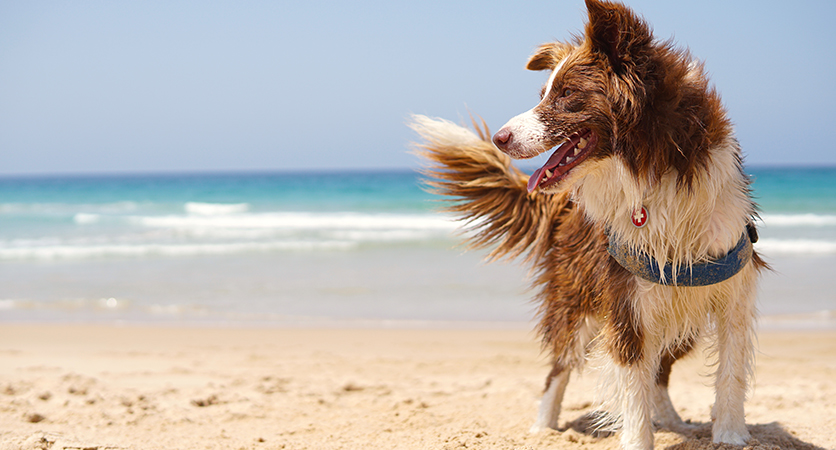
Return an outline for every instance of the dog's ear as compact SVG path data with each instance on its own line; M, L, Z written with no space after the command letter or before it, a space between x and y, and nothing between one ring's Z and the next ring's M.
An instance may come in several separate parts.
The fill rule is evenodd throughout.
M563 58L565 58L573 48L571 45L559 42L552 42L550 43L542 44L530 58L527 64L526 68L533 71L546 70L553 70Z
M594 0L586 0L589 20L586 26L586 36L593 49L600 51L608 60L616 73L622 73L627 67L642 60L641 56L651 47L653 40L652 33L648 25L630 9L623 5L606 1Z

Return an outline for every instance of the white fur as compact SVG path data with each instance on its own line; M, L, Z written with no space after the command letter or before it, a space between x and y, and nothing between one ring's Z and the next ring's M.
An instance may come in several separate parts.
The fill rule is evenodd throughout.
M659 359L653 348L644 347L642 360L631 366L617 366L619 385L624 387L620 400L621 441L623 450L631 450L635 449L648 450L653 448L652 403L652 393L655 383L655 375Z
M552 72L545 88L545 94L539 103L533 108L510 119L502 128L510 130L514 137L515 147L525 149L525 154L515 154L514 156L520 158L531 158L550 150L542 144L546 136L547 129L535 111L544 102L549 101L549 93L552 89L556 78L566 61L566 57L558 63L558 64Z
M565 370L550 379L549 387L544 393L539 405L537 419L530 429L529 433L536 433L548 429L557 429L562 400L570 377L570 370Z
M547 100L548 94L552 90L554 82L558 74L566 62L568 58L563 58L557 65L553 70L547 83L545 93L546 93L540 103Z
M670 262L675 266L696 264L723 255L738 242L748 219L755 211L746 189L746 181L741 174L736 156L739 152L736 141L731 137L714 148L708 171L695 178L692 191L678 188L674 171L664 175L660 181L651 186L635 178L619 158L614 157L595 163L596 167L583 168L585 173L576 177L576 196L583 205L591 220L608 225L615 236L635 249L649 253L661 265ZM632 225L631 218L632 211L642 206L648 210L648 220L646 226L640 229Z
M716 343L717 369L715 373L715 403L712 409L712 417L714 421L712 432L714 443L727 443L742 445L748 440L749 434L745 424L744 404L747 387L747 380L753 370L754 325L756 312L754 307L757 278L757 273L750 263L743 272L720 286L725 289L722 293L729 303L715 314L717 325L717 339Z
M431 118L423 115L413 115L410 127L423 136L433 145L454 147L471 145L476 142L482 142L471 130L444 119Z
M513 136L515 148L521 148L526 149L526 153L514 154L515 157L522 158L532 158L548 150L542 143L545 137L547 130L544 124L541 122L534 109L532 109L516 116L509 120L503 127L503 129L509 129ZM508 150L513 152L513 149Z

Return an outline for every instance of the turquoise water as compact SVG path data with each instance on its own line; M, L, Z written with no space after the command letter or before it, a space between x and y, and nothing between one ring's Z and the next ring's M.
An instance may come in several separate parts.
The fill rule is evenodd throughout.
M34 177L16 178L0 178L0 195L4 209L12 205L60 204L73 205L103 205L126 202L164 207L173 207L175 212L184 202L231 203L247 203L259 210L327 211L331 210L380 211L427 210L425 201L430 197L418 187L416 174L410 170L397 172L303 173L271 174L252 173L230 174L183 174L157 175Z
M748 170L754 181L754 195L764 211L768 213L836 215L836 167L824 167L820 168L756 168Z
M430 238L452 228L444 219L431 213L433 206L429 196L419 188L415 174L407 171L387 173L252 174L117 176L0 179L0 259L66 259L104 256L165 254L238 253L257 250L270 251L309 246L350 247L370 242Z
M760 244L760 250L767 254L778 256L791 255L795 256L830 255L836 254L836 168L797 168L793 169L771 168L759 168L750 171L754 181L753 194L760 205L763 222L760 225L763 240Z
M420 176L412 171L333 173L83 176L0 178L0 321L174 321L224 323L298 323L323 319L436 321L440 320L527 321L533 313L524 270L513 265L481 265L482 253L463 253L456 233L460 225L438 211L439 199L421 190ZM768 313L793 313L836 309L836 281L831 281L836 255L836 168L752 169L754 194L762 208L761 241L756 245L784 275L766 280L761 309Z

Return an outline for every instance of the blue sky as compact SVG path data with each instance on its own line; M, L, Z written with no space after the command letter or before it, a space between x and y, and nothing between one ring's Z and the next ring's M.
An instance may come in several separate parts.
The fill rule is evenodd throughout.
M484 117L493 130L535 103L546 74L524 71L526 58L539 43L568 37L582 29L585 13L582 0L530 2L468 1L397 2L360 0L351 2L81 1L0 1L0 174L84 173L409 168L420 164L407 148L415 137L405 124L412 112L462 121L471 111ZM652 24L658 38L673 38L705 63L730 112L750 164L836 164L836 26L836 1L692 1L638 0L629 3Z

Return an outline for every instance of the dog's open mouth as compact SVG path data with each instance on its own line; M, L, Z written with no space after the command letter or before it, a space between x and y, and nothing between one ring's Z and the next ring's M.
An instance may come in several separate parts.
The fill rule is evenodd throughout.
M536 170L531 176L527 185L528 192L532 192L539 187L544 187L552 185L565 178L570 171L587 157L597 145L597 135L587 128L572 135L555 150L544 166Z

